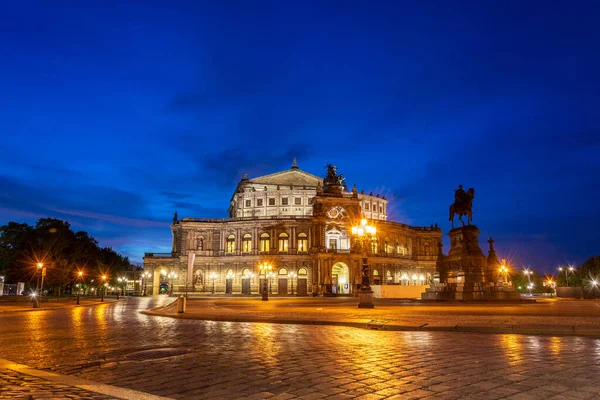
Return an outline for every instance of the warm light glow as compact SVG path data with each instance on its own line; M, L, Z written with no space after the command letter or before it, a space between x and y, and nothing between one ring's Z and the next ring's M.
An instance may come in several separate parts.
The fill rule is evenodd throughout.
M102 278L104 280L108 279L107 278L106 275L103 275Z
M162 271L161 269L161 274L165 276L167 275L167 272L163 269Z
M598 284L597 280L593 280L592 283L594 286L597 286Z
M37 268L39 269L43 267L43 263L39 262L38 264L37 262Z
M569 271L573 271L574 269L571 265L569 268Z
M209 276L209 277L211 280L215 280L217 276L214 272L211 272Z
M424 275L420 275L419 279L422 281L426 280L425 279Z
M413 280L417 280L417 275L415 274L413 274L412 277Z
M82 277L83 273L82 271L78 271L78 276L81 277Z
M367 220L366 219L363 219L361 220L361 224L364 228L367 224Z
M351 228L351 232L353 235L357 235L358 231L358 227L354 226L352 227Z
M407 280L408 279L408 275L405 273L404 274L403 273L401 277L403 280Z

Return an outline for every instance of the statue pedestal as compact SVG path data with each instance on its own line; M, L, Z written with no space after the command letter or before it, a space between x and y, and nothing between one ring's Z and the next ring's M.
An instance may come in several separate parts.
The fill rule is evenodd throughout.
M436 264L436 272L432 285L422 295L423 300L457 300L472 301L483 300L487 301L502 300L520 300L520 294L514 291L512 287L496 287L491 278L494 274L494 266L488 265L488 261L478 244L479 229L474 225L451 229L448 235L451 240L451 247L447 256L439 254Z
M373 299L373 291L371 290L359 290L359 303L358 308L374 308Z

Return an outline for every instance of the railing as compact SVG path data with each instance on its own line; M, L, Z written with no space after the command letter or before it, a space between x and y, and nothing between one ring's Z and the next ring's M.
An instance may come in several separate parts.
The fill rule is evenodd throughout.
M168 258L175 257L173 253L145 253L145 257L165 258Z
M242 221L269 220L285 220L289 219L300 220L310 220L313 216L281 216L259 216L243 217L221 218L182 218L180 222L203 222L220 223Z

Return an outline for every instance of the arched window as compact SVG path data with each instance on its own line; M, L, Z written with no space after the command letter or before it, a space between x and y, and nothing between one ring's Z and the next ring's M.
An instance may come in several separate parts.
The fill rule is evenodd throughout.
M374 269L373 272L373 283L376 285L380 285L381 282L379 272L377 269Z
M243 236L242 243L242 252L246 253L250 253L252 249L252 238L250 234L246 234Z
M197 240L197 249L200 250L204 250L204 239L201 235Z
M279 271L279 275L287 275L288 273L287 269L285 268L281 268Z
M386 279L387 283L392 283L393 278L392 275L391 271L389 270L387 270L386 273Z
M299 233L298 236L298 252L307 252L308 250L307 239L307 235L304 233Z
M377 254L378 250L378 242L376 237L375 237L372 239L371 248L373 254Z
M250 270L248 268L244 268L242 271L242 277L245 279L249 279L250 277Z
M287 252L289 243L288 234L284 233L280 233L279 236L278 244L279 252Z
M267 233L262 233L260 237L260 251L263 252L269 252L270 250L270 235Z
M227 253L231 253L235 252L235 236L232 234L227 237L226 247L226 251Z
M307 274L307 269L305 268L300 268L298 271L298 275L301 276L306 276Z
M226 279L233 279L234 275L234 273L232 269L228 269L226 272Z

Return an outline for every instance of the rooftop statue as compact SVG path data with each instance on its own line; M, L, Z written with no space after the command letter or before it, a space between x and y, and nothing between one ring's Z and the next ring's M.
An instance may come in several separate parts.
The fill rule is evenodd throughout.
M345 187L346 183L343 174L337 175L337 167L331 164L326 164L326 172L327 170L326 176L324 179L324 186L341 186Z
M450 213L449 219L452 223L452 228L454 228L454 215L457 214L463 226L466 226L461 216L468 216L467 224L471 226L472 218L472 202L474 198L474 188L470 188L465 192L462 185L459 185L455 192L455 202L450 206L449 215Z

